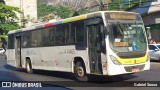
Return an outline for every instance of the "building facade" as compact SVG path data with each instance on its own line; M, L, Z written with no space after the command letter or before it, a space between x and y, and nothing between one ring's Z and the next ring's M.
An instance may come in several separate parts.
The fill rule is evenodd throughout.
M31 25L35 23L36 21L37 23L37 0L4 0L6 5L17 7L21 10L22 13L17 13L17 15L19 18L20 19L16 22L20 22L19 23L22 27L26 27Z

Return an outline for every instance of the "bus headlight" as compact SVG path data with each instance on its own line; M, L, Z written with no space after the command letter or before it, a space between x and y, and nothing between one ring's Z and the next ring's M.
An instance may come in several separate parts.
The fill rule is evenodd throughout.
M111 55L110 56L110 57L113 63L117 65L121 65L121 64L117 59L117 58Z

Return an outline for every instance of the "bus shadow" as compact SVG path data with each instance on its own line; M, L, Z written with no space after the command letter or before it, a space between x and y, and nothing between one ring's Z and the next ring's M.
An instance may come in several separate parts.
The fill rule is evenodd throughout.
M94 83L108 83L117 82L129 80L135 78L137 78L137 76L133 74L129 74L127 75L123 75L111 76L107 76L93 75L88 75L89 77L89 81L87 82ZM52 71L38 70L34 70L35 75L36 74L45 75L46 76L47 75L48 76L60 78L69 80L70 81L76 81L76 79L73 73L65 72L56 71Z
M74 80L75 80L73 73L64 72L54 71L38 70L33 70L34 74L45 75L46 76L50 76L54 77L67 79ZM17 68L10 65L6 65L8 64L4 65L4 68L7 70L18 71L26 73L26 70L22 68ZM47 80L46 79L46 81L47 81Z
M39 70L34 70L34 74L46 75L45 76L48 75L46 76L50 76L60 78L66 79L75 80L74 75L75 74L67 72L53 71Z
M4 68L8 70L16 71L25 72L25 69L19 68L14 67L10 65L4 65Z
M94 83L99 82L97 83L102 82L102 83L109 82L116 82L128 80L138 77L137 76L133 74L129 74L127 75L123 75L111 76L107 76L93 75L88 75L89 77L89 82L96 82ZM67 72L53 71L39 70L34 70L34 74L38 74L48 76L60 78L71 80L75 80L74 81L76 80L74 74L72 73ZM25 72L23 73L27 72L24 70L26 69L18 68L8 65L4 65L5 69L16 71Z
M64 72L54 71L37 70L34 70L34 74L42 75L47 76L59 78L53 81L52 80L54 79L46 80L44 83L44 84L47 88L49 86L66 87L112 87L116 86L114 87L121 86L119 87L126 86L127 86L128 80L132 79L137 77L137 76L133 74L127 75L110 76L105 76L89 75L89 77L90 77L88 82L82 82L76 81L76 80L73 73ZM5 68L11 70L24 72L25 74L25 70L23 69L18 69L9 65L5 65Z

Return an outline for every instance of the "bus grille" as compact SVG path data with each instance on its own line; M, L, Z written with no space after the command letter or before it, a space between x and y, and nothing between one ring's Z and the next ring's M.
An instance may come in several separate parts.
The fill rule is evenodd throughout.
M141 53L138 52L136 53L118 53L117 55L121 58L125 59L126 58L133 58L144 57L146 54L146 52L139 52Z
M128 72L132 72L132 69L136 67L137 69L138 67L140 71L144 69L145 64L141 65L131 66L128 66L124 67L127 73Z

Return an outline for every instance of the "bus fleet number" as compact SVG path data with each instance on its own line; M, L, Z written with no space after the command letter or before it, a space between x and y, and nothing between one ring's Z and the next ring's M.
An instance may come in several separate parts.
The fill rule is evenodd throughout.
M65 54L75 54L75 50L73 49L65 49Z

